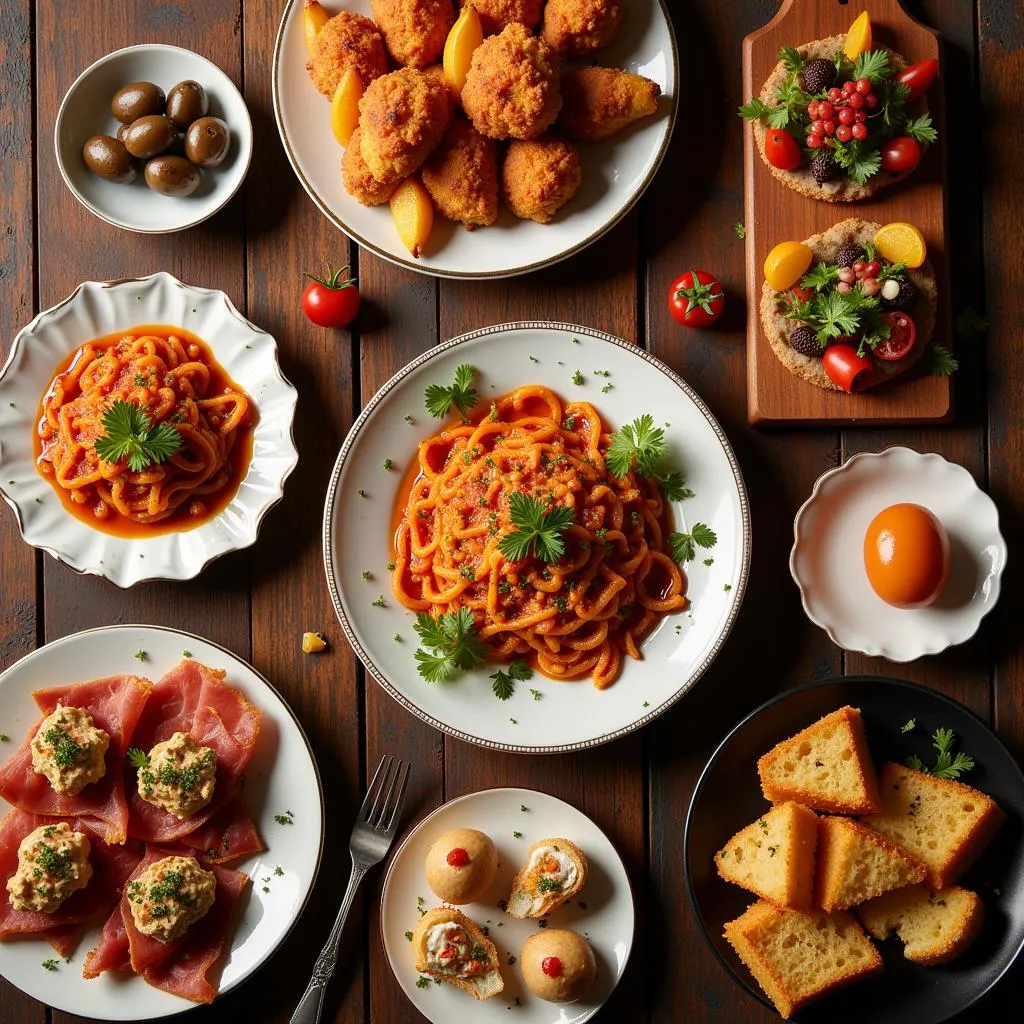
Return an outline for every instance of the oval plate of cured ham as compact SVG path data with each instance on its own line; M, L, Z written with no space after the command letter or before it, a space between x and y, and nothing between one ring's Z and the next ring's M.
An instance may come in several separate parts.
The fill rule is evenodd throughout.
M251 667L219 646L190 634L160 627L124 625L86 631L57 640L30 654L0 675L0 952L0 974L24 992L56 1009L104 1020L148 1020L170 1016L231 990L259 968L284 941L304 908L319 868L323 836L323 796L318 772L302 727L272 685ZM183 858L209 881L209 908L180 935L151 931L167 909L147 914L162 899L192 907L195 896L150 898L160 888L186 892L175 874L151 875L168 856L179 869ZM80 885L55 908L40 909L45 901L71 876ZM201 790L205 801L197 810L173 804ZM174 745L185 745L208 769L195 768ZM100 775L76 791L76 773ZM74 867L76 850L92 870Z

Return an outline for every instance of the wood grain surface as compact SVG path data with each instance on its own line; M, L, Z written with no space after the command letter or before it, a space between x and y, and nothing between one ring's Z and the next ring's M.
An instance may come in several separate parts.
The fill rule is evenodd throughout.
M933 337L939 344L950 344L948 251L946 226L945 105L941 88L932 88L927 99L941 141L930 149L919 168L905 180L879 191L874 197L854 203L829 203L809 199L775 178L757 150L751 126L744 131L745 205L748 310L747 333L748 412L751 424L766 426L784 423L829 423L889 424L946 421L952 412L951 378L914 372L891 383L854 395L818 388L791 374L776 356L763 333L758 307L764 278L763 266L768 252L781 241L806 239L851 216L883 224L900 220L915 224L924 234L941 299ZM941 56L941 43L935 31L912 18L896 0L857 0L842 4L818 0L785 0L773 21L748 36L743 43L744 100L757 96L776 65L780 48L845 34L853 20L865 9L872 20L873 46L885 45L903 55L909 63Z
M284 693L307 730L326 788L326 854L311 902L300 924L266 968L217 1004L192 1012L190 1021L286 1022L301 992L348 878L347 834L369 772L386 751L414 762L407 826L453 796L494 785L526 786L547 791L582 808L614 839L632 879L638 914L637 940L622 984L595 1020L600 1024L768 1024L778 1018L735 986L705 945L687 903L681 867L684 817L696 777L724 732L761 701L789 687L837 673L890 673L951 693L991 721L1019 758L1024 752L1024 647L1019 623L1024 559L1024 358L1020 341L1023 222L1017 133L1024 69L1024 15L1008 0L921 0L906 9L944 39L941 87L950 111L943 142L914 181L883 194L883 209L904 202L946 170L952 199L943 256L951 277L943 307L953 322L966 305L985 313L992 324L987 336L958 339L957 416L951 426L752 428L748 423L744 246L732 228L744 219L741 54L744 38L770 21L779 8L769 0L670 3L682 58L680 119L666 163L638 206L606 237L565 264L509 281L438 282L358 251L318 213L290 171L273 122L270 62L282 4L271 0L77 0L5 0L0 9L0 347L39 310L66 296L80 280L136 276L164 268L190 283L223 289L244 312L278 339L283 370L300 391L295 434L301 462L252 550L221 559L190 584L145 584L125 592L97 579L79 576L21 543L12 512L0 508L0 668L42 643L93 625L132 621L177 626L209 637L248 659ZM663 358L695 388L724 426L746 475L754 527L753 561L745 605L720 657L686 699L639 734L589 752L551 757L503 755L447 739L398 707L354 659L333 616L322 570L321 511L331 465L353 418L383 382L426 347L479 326L525 318L573 321L618 334ZM938 452L966 466L998 503L1011 554L1001 602L973 641L904 667L843 653L805 619L787 568L794 514L819 475L854 453L893 444ZM104 53L142 40L176 43L213 59L242 89L253 118L255 157L244 188L214 219L180 235L139 237L104 225L75 202L56 171L51 129L59 101L78 72ZM379 935L379 869L365 883L343 940L341 965L328 989L324 1020L347 1024L422 1024L390 973ZM326 331L309 325L298 306L304 274L324 257L353 263L365 304L352 331ZM669 317L665 300L673 277L694 266L715 271L730 294L724 317L712 331L683 331ZM66 1024L83 1018L50 1010L1 981L0 1018L5 1024ZM1020 967L958 1024L1015 1018L1024 971ZM849 22L863 1L800 0L802 7ZM318 659L301 655L298 642L307 628L327 631L332 648ZM804 201L815 218L841 219L847 210ZM758 239L773 223L763 208L748 229ZM826 225L817 219L792 225L807 234ZM900 384L901 406L915 386Z

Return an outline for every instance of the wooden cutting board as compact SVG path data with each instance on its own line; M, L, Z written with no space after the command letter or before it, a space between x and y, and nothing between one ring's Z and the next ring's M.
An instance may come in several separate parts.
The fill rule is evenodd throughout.
M745 38L743 46L743 101L757 95L776 64L781 45L797 46L832 35L845 35L854 19L866 8L873 24L873 46L881 43L902 54L910 64L933 57L940 58L940 74L926 96L940 137L911 176L863 202L829 203L808 198L774 179L758 153L751 126L744 125L745 216L746 236L748 419L753 425L851 423L868 425L944 422L952 418L951 378L911 372L890 384L855 395L823 390L796 377L781 364L763 335L758 312L765 256L777 242L789 239L800 241L852 216L883 223L902 220L916 224L924 234L940 292L934 339L950 348L950 305L946 245L947 234L944 145L945 111L939 36L910 17L896 0L785 0L775 18L767 25Z

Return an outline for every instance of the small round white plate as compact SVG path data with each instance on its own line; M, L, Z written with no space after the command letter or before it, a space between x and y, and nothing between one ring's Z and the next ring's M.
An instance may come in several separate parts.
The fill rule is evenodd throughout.
M747 498L737 460L719 424L693 390L667 366L634 345L592 329L563 324L519 323L484 328L430 349L393 377L368 403L343 443L329 484L324 519L324 558L332 601L350 643L375 679L402 705L428 723L459 738L486 746L529 753L576 749L604 743L639 728L675 703L710 665L729 632L740 607L748 574L751 540ZM476 367L474 383L482 403L530 382L549 387L565 400L586 400L617 430L647 412L665 432L667 468L681 471L694 496L671 506L676 530L703 521L718 535L717 545L687 564L689 609L663 618L641 647L642 661L626 658L620 678L606 690L596 690L589 679L557 683L537 673L506 702L496 700L489 677L497 666L486 664L443 685L427 684L416 671L414 617L393 598L386 565L392 557L393 512L419 443L441 428L424 408L424 390L430 383L450 385L461 362ZM584 376L581 386L571 380L576 369ZM394 463L390 472L382 468L386 458Z
M66 184L78 201L98 217L115 226L139 233L168 233L188 228L214 215L232 198L246 176L252 153L253 135L249 113L242 97L228 76L209 60L189 50L167 44L149 43L126 47L100 58L77 77L59 107L54 132L57 163ZM111 100L120 87L136 81L151 81L166 91L187 78L197 80L207 91L210 105L209 114L225 120L231 134L231 146L225 161L217 168L202 171L201 186L190 196L175 198L162 195L147 187L141 171L131 183L119 184L100 178L85 166L82 150L87 139L96 134L115 135L120 123L111 113Z
M473 1024L507 1023L514 1009L516 1024L579 1024L590 1019L608 998L624 972L633 941L634 909L628 874L614 846L588 817L572 806L545 793L524 789L509 788L479 791L445 803L417 825L394 854L385 879L381 903L381 932L389 962L405 994L432 1024L472 1020ZM499 870L493 887L481 902L460 907L478 926L485 927L498 950L505 989L487 1001L476 1002L466 993L446 984L419 987L412 949L405 933L414 929L421 913L443 903L428 886L423 868L428 847L443 832L458 827L475 828L489 835L499 851ZM587 857L590 874L578 896L553 912L547 920L552 928L570 928L588 938L597 959L597 976L593 988L582 1001L559 1005L542 1000L525 987L518 962L524 941L541 927L537 920L518 921L500 910L499 901L507 900L513 879L533 842L550 837L564 837L578 846Z
M997 507L966 469L934 453L919 453L907 447L891 447L881 452L856 454L843 465L822 475L796 516L790 571L800 590L805 613L841 648L904 663L970 639L978 630L982 617L996 605L1008 551L999 530ZM951 572L946 588L934 604L924 608L904 609L891 606L878 597L869 583L863 561L863 539L870 522L882 509L899 502L918 503L933 512L945 527L951 543Z
M99 575L124 588L149 579L181 580L196 577L213 558L254 544L264 515L282 498L284 483L299 459L291 432L298 393L280 372L275 339L246 320L223 292L186 285L162 271L145 278L106 283L86 282L60 304L43 312L17 334L0 374L0 494L15 511L24 541L46 551L78 572ZM34 442L41 399L58 365L74 350L93 338L146 325L168 325L187 329L205 341L226 373L252 397L257 409L252 458L237 493L221 514L192 529L146 537L122 537L96 530L66 510L50 482L36 469Z
M34 689L128 673L144 675L154 681L181 661L185 653L210 667L226 669L226 683L237 688L263 712L260 733L246 775L245 802L268 849L232 865L253 878L234 922L218 988L222 995L239 985L263 964L287 937L303 909L318 873L323 841L323 799L319 774L305 734L290 708L269 682L246 663L219 645L182 631L146 625L119 625L85 631L56 640L21 659L0 676L0 723L11 738L0 753L9 757L40 714L30 694ZM105 974L91 981L81 975L85 954L97 943L103 921L85 934L69 964L60 959L56 971L45 971L40 964L54 955L45 939L0 940L0 975L30 996L58 1010L103 1020L148 1020L178 1014L195 1004L148 985L141 977ZM280 824L274 817L292 811L293 824ZM145 661L135 660L138 651L145 651ZM7 803L0 799L1 813L7 814Z
M653 178L668 147L675 118L679 89L676 45L664 0L634 0L626 5L621 28L611 45L595 54L598 63L645 76L660 84L662 92L658 112L603 142L579 144L583 173L582 191L547 226L515 217L503 205L496 224L470 232L437 214L425 253L414 260L397 235L388 206L363 207L343 189L340 172L341 150L330 129L330 102L313 86L305 67L308 58L302 27L303 0L290 0L282 16L273 59L273 88L275 116L284 147L299 181L325 216L354 241L383 258L409 269L441 277L466 278L502 277L529 272L571 256L604 234L634 205ZM371 0L329 1L324 5L334 13L343 9L371 16Z

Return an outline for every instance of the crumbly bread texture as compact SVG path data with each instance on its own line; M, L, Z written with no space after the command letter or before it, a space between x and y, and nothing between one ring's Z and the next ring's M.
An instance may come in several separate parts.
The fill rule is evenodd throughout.
M959 956L968 948L980 932L984 919L984 906L978 895L969 890L954 886L936 890L924 885L917 885L887 893L858 906L856 913L869 933L880 940L895 936L905 943L904 952L906 958L927 965L947 963Z
M513 880L507 906L507 913L516 919L543 918L577 894L585 885L588 875L588 863L585 855L575 844L564 838L544 838L533 844L528 851L524 864ZM537 870L530 871L530 861L534 851L543 846L549 846L568 856L576 866L576 879L569 888L562 890L556 889L541 893L537 888Z
M798 1009L810 1001L840 986L882 970L883 965L880 955L852 915L841 911L827 914L817 909L807 912L780 908L766 900L752 905L742 916L724 925L725 936L784 1018L788 1019Z
M843 391L825 374L821 357L802 354L789 346L788 337L799 324L786 318L778 306L780 295L764 280L759 307L762 329L774 353L788 370L807 382L828 390ZM875 374L872 386L876 386L904 373L916 363L928 346L935 326L938 306L938 291L934 271L927 259L920 268L907 270L907 276L917 289L913 305L907 312L914 322L917 332L913 347L908 354L896 362L875 360ZM882 225L856 218L849 218L820 233L803 240L814 253L812 267L820 261L834 263L839 247L848 242L863 246L872 240Z
M912 857L895 842L879 832L853 820L836 817L822 817L818 822L818 848L815 903L826 911L849 908L887 892L921 882L927 873L924 865Z
M864 815L863 822L892 838L927 867L927 883L935 889L944 888L957 879L982 852L1005 818L1005 814L991 798L977 790L956 781L941 779L889 761L884 765L880 780L882 804L880 812Z
M413 934L411 942L417 971L441 980L469 993L479 1000L484 1000L500 993L503 989L498 952L494 944L472 920L460 911L448 906L442 906L427 911L420 919ZM487 965L479 974L465 978L432 969L428 966L427 939L431 928L435 925L445 923L456 924L464 928L474 944L480 944L487 956Z
M855 201L871 197L882 188L906 177L912 171L892 172L880 170L861 186L845 176L819 185L815 180L809 166L804 165L793 171L786 171L772 166L767 160L765 150L766 126L758 119L752 122L755 141L762 159L774 177L805 196L833 203ZM807 43L796 48L805 60L820 59L832 60L843 48L846 36L839 35ZM780 60L769 76L760 93L760 99L768 105L776 106L776 91L790 75ZM889 49L891 67L897 72L906 67L906 59ZM927 113L927 103L922 99L915 105L915 113ZM875 45L876 50L889 48Z
M846 706L831 713L779 744L759 759L758 768L763 794L771 802L796 801L816 810L840 814L862 814L874 812L881 808L875 771L870 758L859 708Z
M781 906L810 909L812 901L815 872L815 850L818 839L817 815L802 804L790 801L774 807L756 821L734 835L715 856L716 869L721 877Z

